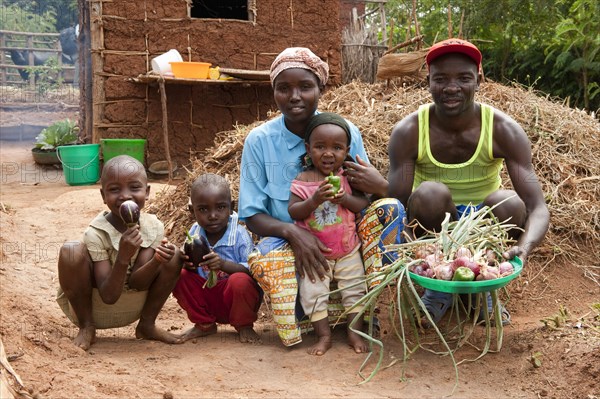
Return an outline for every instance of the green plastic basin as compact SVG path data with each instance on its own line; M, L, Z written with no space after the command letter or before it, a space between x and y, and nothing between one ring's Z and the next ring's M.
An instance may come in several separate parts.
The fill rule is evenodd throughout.
M423 287L429 289L449 293L466 294L493 291L506 285L521 274L523 267L522 259L516 257L509 261L514 266L514 272L507 276L492 280L474 281L450 281L442 280L421 276L409 271L409 275L412 280Z

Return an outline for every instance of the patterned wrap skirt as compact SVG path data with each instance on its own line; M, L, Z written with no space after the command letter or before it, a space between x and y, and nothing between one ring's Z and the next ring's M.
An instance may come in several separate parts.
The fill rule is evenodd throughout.
M293 252L289 244L285 240L274 237L265 237L257 245L255 249L249 256L248 262L253 276L265 293L269 295L275 325L279 338L286 347L302 342L301 333L309 331L311 327L309 318L305 316L298 300L298 285ZM379 270L386 265L393 262L395 258L393 254L385 252L385 245L400 243L404 223L405 213L404 208L398 200L390 198L385 198L376 201L363 211L363 215L357 226L357 231L362 243L362 254L366 277ZM330 324L334 324L343 320L339 318L344 312L340 293L334 293L329 297L328 314ZM380 283L380 278L369 282L368 288L372 289ZM332 292L337 288L334 281L331 287Z

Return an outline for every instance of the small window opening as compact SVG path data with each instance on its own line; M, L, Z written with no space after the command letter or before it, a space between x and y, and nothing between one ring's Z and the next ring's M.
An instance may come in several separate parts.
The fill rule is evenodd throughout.
M250 16L248 10L248 0L193 0L191 8L190 15L193 18L204 18L227 19L249 20Z

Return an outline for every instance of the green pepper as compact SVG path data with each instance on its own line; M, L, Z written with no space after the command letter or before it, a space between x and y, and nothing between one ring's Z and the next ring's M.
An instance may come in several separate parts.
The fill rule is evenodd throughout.
M330 171L330 175L327 177L328 183L332 185L334 195L336 195L340 189L341 185L341 178L338 176L334 176L332 171L331 173Z
M452 280L455 281L473 281L475 278L475 274L470 268L462 266L456 269L453 276Z

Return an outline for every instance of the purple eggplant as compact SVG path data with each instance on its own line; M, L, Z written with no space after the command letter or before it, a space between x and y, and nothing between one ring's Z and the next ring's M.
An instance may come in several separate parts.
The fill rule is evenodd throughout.
M127 200L122 203L119 209L120 216L126 225L130 227L137 225L139 221L140 215L140 210L139 206L135 202L131 200Z
M197 268L202 261L204 256L210 253L210 246L205 237L203 236L199 236L191 237L187 232L187 237L184 246L184 252L188 257L194 268Z

